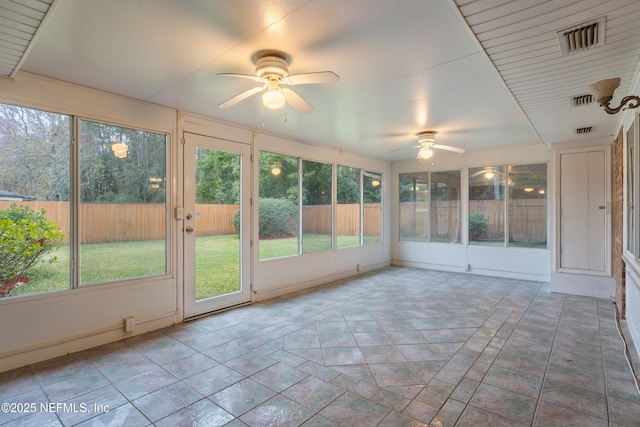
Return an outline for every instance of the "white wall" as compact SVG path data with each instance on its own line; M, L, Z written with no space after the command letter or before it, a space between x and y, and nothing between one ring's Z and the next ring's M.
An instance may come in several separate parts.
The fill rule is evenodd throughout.
M389 162L296 141L180 112L176 110L21 72L15 80L0 79L0 102L72 115L92 120L169 134L170 160L168 182L171 215L169 239L169 274L157 277L111 283L30 296L0 299L0 372L17 367L124 338L183 321L182 239L173 214L181 199L181 174L182 146L179 142L185 129L237 141L253 141L254 159L260 150L269 150L313 160L362 168L383 174L383 217L385 234L382 243L281 259L257 262L257 245L253 246L252 280L253 300L258 301L317 285L335 279L390 265L391 192L384 190L390 186L391 167ZM130 315L136 318L135 333L124 333L122 320ZM257 162L254 162L253 193L257 194ZM258 227L252 227L253 241L258 242ZM257 222L257 211L255 203L251 217Z
M31 296L0 299L0 371L119 339L127 336L123 329L123 319L128 316L135 316L137 325L135 332L139 333L172 324L179 319L177 300L178 292L176 285L175 228L172 223L170 232L169 261L169 274L135 281L131 280ZM14 81L0 78L0 102L80 116L87 119L96 120L168 134L171 146L175 150L176 120L175 110L32 75L20 73ZM175 185L169 184L170 203L175 204ZM175 166L172 162L169 166L169 174L175 174Z
M434 157L426 161L411 160L392 163L393 180L392 185L393 199L392 212L393 236L392 263L396 265L460 272L531 280L550 281L550 249L537 249L471 246L467 245L467 225L465 220L461 230L462 244L430 243L422 243L399 241L398 219L399 205L399 174L424 171L462 170L461 195L462 206L461 211L461 218L468 218L468 168L488 166L542 163L550 161L550 154L541 142L525 146L477 151L461 154L451 154L436 150ZM550 209L548 215L548 229L552 218ZM549 183L554 178L549 174Z

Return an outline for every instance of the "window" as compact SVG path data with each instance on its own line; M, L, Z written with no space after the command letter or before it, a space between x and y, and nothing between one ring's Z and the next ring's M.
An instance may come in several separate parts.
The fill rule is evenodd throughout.
M70 205L71 188L70 183L70 116L7 105L0 105L0 205L0 297L6 297L47 292L70 288ZM9 253L16 251L33 250L34 246L39 246L37 240L50 238L57 229L63 239L58 239L51 250L36 256L10 260ZM12 226L15 215L31 217L39 225L27 233L26 228ZM22 267L33 259L37 263L27 270ZM49 232L42 225L42 217L49 222Z
M363 171L363 240L364 244L378 243L382 241L382 175L374 172Z
M547 248L547 164L540 164L509 166L494 166L473 168L469 168L469 245L506 246L520 247ZM508 223L508 242L505 238ZM508 222L505 213L508 206Z
M430 241L435 242L460 243L460 190L461 180L460 171L449 171L447 172L432 172L430 175L431 181L430 236Z
M269 152L261 151L259 156L259 259L261 260L294 255L298 254L299 211L298 192L299 163L297 158Z
M328 250L332 250L332 198L331 194L332 184L332 166L328 164L302 160L302 252L307 253Z
M505 205L506 171L505 166L495 166L491 167L469 168L469 243L475 245L504 246L505 226Z
M433 242L460 243L460 189L461 175L459 170L455 171L410 173L400 175L400 240Z
M0 295L13 296L45 292L124 279L167 274L167 204L166 171L167 135L81 120L69 116L0 104L0 144L3 154L0 163L0 219L7 216L29 215L35 227L20 232L31 245L25 253L39 252L37 262L18 274L20 280L9 285L14 288ZM71 138L74 120L78 123L78 156L72 155ZM21 244L17 241L3 240L1 247L14 249ZM47 230L47 234L36 236L34 230ZM12 269L2 265L0 275ZM39 251L50 244L53 250ZM0 233L5 238L11 233Z
M80 284L85 285L123 279L162 274L166 272L166 135L80 120Z
M356 246L360 246L361 214L361 205L360 201L361 189L360 181L361 169L339 165L337 167L337 206L336 211L337 221L337 247L342 248Z
M509 246L540 248L547 248L547 164L533 164L531 165L510 166L508 177L509 198L508 202L509 210Z
M400 232L399 236L401 241L428 241L428 216L429 178L428 172L400 174L399 179L399 193L400 209L399 222Z

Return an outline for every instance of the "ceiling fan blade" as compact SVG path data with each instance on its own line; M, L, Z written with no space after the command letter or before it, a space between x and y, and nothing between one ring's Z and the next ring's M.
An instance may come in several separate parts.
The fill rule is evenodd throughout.
M432 144L431 146L434 148L439 149L446 150L458 153L464 153L465 151L464 149L456 147L446 145L438 144Z
M236 77L250 79L255 81L262 82L263 82L265 78L254 75L247 74L233 73L220 73L216 74L219 76L230 77Z
M417 148L421 148L423 146L421 145L415 145L415 146L399 148L394 150L391 150L390 153L404 150Z
M287 76L284 80L284 83L292 85L312 84L316 84L335 83L339 82L339 76L331 71L322 71L324 72L319 72L296 74Z
M282 88L282 91L285 95L286 102L290 103L300 114L307 114L313 111L314 107L311 105L293 90L288 88Z
M264 86L258 86L243 92L225 101L218 105L219 108L228 108L246 99L255 94L260 92L265 89L266 85Z

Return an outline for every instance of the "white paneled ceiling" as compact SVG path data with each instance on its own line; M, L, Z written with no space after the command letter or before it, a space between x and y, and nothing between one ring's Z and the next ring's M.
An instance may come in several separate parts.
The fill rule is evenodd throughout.
M547 144L582 138L609 136L617 134L620 116L609 116L594 103L589 106L572 107L572 97L588 94L585 87L602 79L620 77L622 82L611 104L618 105L622 97L628 94L638 76L638 61L640 57L640 2L636 0L556 0L538 1L516 0L455 0L461 12L543 141ZM605 24L604 39L600 45L562 56L557 35L558 31L588 23L599 18ZM592 127L594 132L581 136L576 133L576 129Z
M0 3L0 77L14 77L36 39L38 30L47 14L52 8L53 0L5 0Z
M638 64L638 2L633 0L551 0L543 1L521 0L348 0L57 0L21 70L156 103L256 129L278 134L390 160L414 158L417 131L437 130L437 142L471 150L535 143L550 143L577 138L573 127L595 125L598 133L613 134L619 117L609 117L593 105L577 110L570 106L569 97L583 93L585 86L602 78L618 76L623 78L620 95L628 89ZM284 51L290 59L289 70L291 74L330 70L341 76L338 84L295 86L295 90L316 108L311 114L301 115L291 108L277 111L263 110L258 94L228 109L218 109L217 104L256 85L252 80L217 76L223 72L254 74L256 53L265 50ZM588 51L561 58L556 31L594 17L607 16L606 44ZM4 9L0 9L0 34L4 25Z

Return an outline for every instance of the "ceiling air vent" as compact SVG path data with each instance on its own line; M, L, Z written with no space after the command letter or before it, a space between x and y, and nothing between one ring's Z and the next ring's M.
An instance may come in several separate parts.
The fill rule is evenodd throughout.
M576 130L576 134L581 135L592 133L594 130L595 132L595 126L586 126L588 127L577 128Z
M602 45L604 43L606 18L602 17L595 20L577 25L557 32L562 55L566 55L590 49L590 48Z
M571 98L571 105L574 107L579 107L589 105L594 102L594 96L590 94L585 94L583 95L575 96Z

